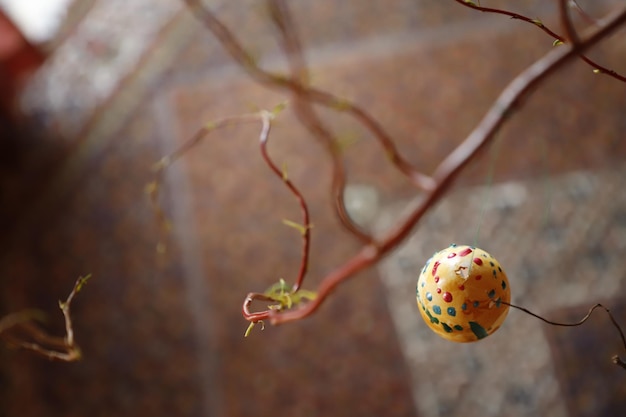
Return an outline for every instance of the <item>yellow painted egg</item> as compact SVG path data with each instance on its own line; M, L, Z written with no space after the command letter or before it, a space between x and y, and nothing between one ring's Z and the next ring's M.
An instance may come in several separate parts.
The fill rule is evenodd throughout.
M496 331L502 324L508 312L511 297L508 279L497 260L484 250L464 245L453 245L434 254L427 262L422 270L417 283L417 304L422 317L431 329L445 339L457 342L473 342L484 338Z

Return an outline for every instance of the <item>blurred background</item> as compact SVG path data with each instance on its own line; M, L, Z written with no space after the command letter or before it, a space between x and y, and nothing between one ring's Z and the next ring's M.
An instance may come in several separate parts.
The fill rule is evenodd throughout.
M47 328L61 336L64 327L56 300L66 297L78 275L94 274L73 306L75 332L85 358L78 363L54 363L25 352L0 347L0 415L5 416L504 416L615 416L626 407L626 374L609 361L622 348L616 331L602 312L581 328L557 329L515 310L498 332L477 344L459 345L437 338L419 318L413 294L420 269L432 253L452 243L476 243L499 259L508 274L514 302L555 320L578 321L594 303L603 302L625 325L626 196L625 192L626 86L575 60L528 99L498 136L497 144L470 165L452 190L418 226L414 237L378 266L343 284L311 319L242 336L247 326L239 309L247 291L262 291L281 277L293 281L299 264L300 236L280 221L300 218L297 203L263 163L257 147L258 126L248 125L218 131L167 171L162 205L174 223L166 256L155 254L159 230L144 189L152 179L151 166L210 120L274 106L290 97L255 84L230 60L214 37L176 0L73 0L46 12L52 22L32 30L34 11L17 12L4 0L0 31L1 134L0 139L0 312L4 314L35 306L49 313ZM452 1L393 0L357 1L290 1L315 85L356 102L378 118L410 161L428 173L469 133L507 82L551 48L553 40L532 25L470 10ZM307 196L314 222L310 274L304 287L313 289L323 276L359 249L358 242L343 231L334 215L329 189L329 163L323 150L287 109L280 116L271 135L270 152ZM345 151L351 187L349 203L364 226L380 232L391 225L420 195L387 162L375 140L348 117L319 110L326 123L351 146ZM279 70L285 66L262 1L208 2L264 67ZM484 1L483 6L502 7L536 18L560 32L555 1ZM593 59L622 74L626 73L626 30L620 30L588 54ZM621 6L618 0L577 2L594 18ZM573 11L581 28L590 24Z

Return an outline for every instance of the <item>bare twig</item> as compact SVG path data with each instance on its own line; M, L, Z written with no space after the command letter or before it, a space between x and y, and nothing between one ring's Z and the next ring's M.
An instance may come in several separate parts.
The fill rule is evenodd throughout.
M272 307L278 310L291 307L303 299L310 300L315 298L312 292L300 289L308 269L311 235L311 227L309 209L302 194L289 178L286 170L279 168L271 158L267 150L272 119L286 106L280 104L271 111L263 110L253 113L228 117L207 124L180 147L170 154L162 158L154 167L156 178L147 187L159 224L166 233L170 227L159 201L159 193L162 186L164 171L173 163L194 147L200 144L207 136L213 130L241 123L258 122L262 124L259 140L262 158L275 175L278 176L298 201L302 212L302 224L283 219L283 223L299 231L302 237L302 250L300 267L294 283L290 290L286 290L284 280L280 279L278 291L274 285L267 293L251 293L247 296L242 309L244 317L252 323L259 323L268 316L266 312L255 313L249 309L253 301L264 301L270 303ZM164 243L160 242L156 250L163 251Z
M523 21L534 25L539 28L553 38L560 42L566 42L566 38L554 32L546 26L540 20L531 18L512 12L495 8L483 7L469 0L453 0L462 5L482 12L483 12L508 16L513 19ZM595 62L584 55L580 55L580 58L589 65L594 68L594 72L607 75L623 82L626 82L626 77L610 69Z
M170 229L170 224L163 210L159 201L160 193L163 181L163 174L165 170L187 152L202 142L210 132L214 130L238 124L254 122L256 124L259 120L259 113L249 113L249 114L227 117L208 123L200 129L192 137L173 152L163 158L155 164L153 168L155 179L147 185L145 191L149 196L157 221L161 235L157 244L157 253L163 253L167 251L166 238Z
M300 121L320 142L324 144L332 160L332 181L331 190L335 203L335 208L342 224L348 231L365 243L369 243L373 240L371 236L360 228L349 216L345 207L345 198L346 176L342 153L334 134L320 119L308 98L308 75L300 42L292 16L288 7L284 0L268 0L267 2L274 23L279 30L280 34L281 45L290 65L290 77L288 81L293 99L293 107L296 115Z
M292 308L292 303L299 304L302 293L308 301L315 298L309 291L301 291L301 286L308 270L311 234L310 216L306 202L303 196L288 177L287 172L278 168L267 152L267 145L273 117L273 113L262 111L260 115L262 122L262 128L259 138L262 156L269 167L285 184L300 204L303 218L303 224L284 221L284 223L298 230L301 234L303 241L300 268L295 282L291 289L287 291L283 280L279 281L278 287L272 286L266 293L249 293L244 302L242 310L245 319L250 321L251 325L246 332L246 337L254 324L267 319L269 310L280 311L285 308ZM271 309L259 312L251 312L250 307L255 300L271 303Z
M10 345L30 350L48 359L69 362L75 361L81 359L81 351L74 339L74 332L71 317L70 307L75 295L81 290L83 285L90 279L91 275L87 275L78 279L68 297L64 302L59 301L59 307L64 315L66 335L62 338L49 335L33 323L32 320L37 319L41 319L42 313L32 310L15 313L4 317L0 322L0 334L6 342ZM19 327L22 332L23 336L19 336L10 332L13 329ZM33 341L23 340L30 337Z
M552 321L532 312L526 308L522 307L504 301L500 301L504 304L530 315L552 326L573 327L579 326L585 323L596 309L602 309L607 313L613 325L616 329L619 335L625 352L626 352L626 338L621 327L609 309L603 305L599 303L591 307L586 315L582 319L577 322L571 323L565 323ZM614 355L612 358L613 363L626 369L626 362L619 357L619 355Z
M289 222L284 223L297 229L301 234L303 241L301 263L297 277L292 289L293 292L297 292L300 288L308 270L308 263L310 249L311 231L310 217L307 204L302 194L288 177L287 172L278 168L267 153L267 145L269 138L269 134L271 127L272 114L268 112L261 112L263 127L260 136L261 153L265 161L270 168L285 184L298 201L300 205L303 219L300 225Z
M265 71L252 59L235 35L209 10L204 6L200 0L184 0L192 11L216 37L236 62L256 81L268 87L291 90L293 94L329 108L346 113L354 118L365 126L379 142L383 147L390 162L409 178L416 187L427 190L432 189L433 181L414 167L400 155L395 146L391 137L375 119L363 109L348 100L337 97L327 92L304 85L297 80L308 80L308 76L303 77L301 67L304 63L304 58L290 57L291 70L300 75L294 79ZM300 51L299 41L292 40L295 32L291 31L284 35L291 39L283 42L284 49L291 52ZM342 172L335 172L333 176L336 182L333 188L337 191L346 180L341 181ZM317 138L325 142L331 133L319 129L318 125L318 131L313 132ZM291 23L279 22L279 28L282 32L293 26ZM357 237L367 242L367 237L356 231ZM276 14L274 18L278 17L283 20L290 16ZM277 4L277 10L284 10L284 5ZM335 199L339 196L339 192L335 191ZM306 121L309 115L303 115ZM335 160L334 167L338 166Z

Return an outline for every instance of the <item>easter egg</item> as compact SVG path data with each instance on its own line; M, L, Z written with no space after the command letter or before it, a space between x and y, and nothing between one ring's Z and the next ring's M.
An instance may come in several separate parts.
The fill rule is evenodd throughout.
M509 283L505 273L496 259L488 253L481 249L463 245L453 245L436 253L426 262L417 282L417 305L423 319L432 330L445 339L457 342L473 342L484 338L496 331L502 324L508 312L511 297Z

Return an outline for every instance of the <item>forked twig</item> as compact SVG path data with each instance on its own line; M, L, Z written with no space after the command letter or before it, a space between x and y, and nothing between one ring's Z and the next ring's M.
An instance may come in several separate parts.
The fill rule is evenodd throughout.
M311 233L310 217L307 204L303 196L288 177L286 172L279 169L269 156L267 148L271 126L272 114L267 112L260 112L263 124L259 139L263 158L270 168L283 182L299 202L303 216L303 221L301 225L290 222L284 223L299 230L303 239L302 253L300 267L296 280L291 289L286 288L286 285L282 279L264 293L250 293L246 296L242 309L243 317L251 323L245 334L247 336L254 325L268 318L268 311L281 311L285 309L289 309L298 304L304 299L311 300L315 298L315 294L300 288L308 269ZM264 301L271 304L268 310L257 312L250 312L251 304L255 301Z
M308 75L305 68L299 41L295 33L293 22L284 1L272 1L270 5L273 19L283 37L282 45L288 56L292 78L268 72L260 67L242 45L235 35L199 0L184 0L190 9L205 26L209 29L235 61L248 73L250 77L261 84L271 88L285 89L291 91L295 99L294 109L299 118L318 140L324 143L331 156L333 163L333 182L332 187L335 204L339 217L346 229L366 244L373 240L350 219L345 210L343 198L346 181L341 155L332 132L324 126L315 114L309 102L315 103L337 111L344 112L354 118L366 127L383 148L390 162L418 188L426 190L432 189L434 181L410 164L398 151L390 135L370 114L352 102L308 85Z
M79 360L82 356L81 351L75 341L70 309L73 299L87 281L91 278L91 274L84 277L79 277L70 293L65 301L59 301L59 306L64 317L66 334L63 338L51 336L34 324L32 320L42 320L44 314L35 310L29 310L11 314L4 317L0 320L0 336L10 345L30 350L49 359L70 362ZM11 331L18 328L22 331L20 335L15 334ZM24 340L27 338L33 341Z
M311 224L308 206L304 197L288 176L287 171L278 167L268 153L267 148L272 122L278 113L285 107L282 103L272 111L263 110L254 113L224 118L206 125L174 152L164 157L155 165L154 169L156 178L147 187L159 224L163 232L167 232L169 228L169 223L159 201L159 193L162 186L164 171L173 163L206 138L208 133L216 129L241 123L258 122L262 124L259 140L262 158L271 170L285 185L298 201L302 214L302 224L283 219L284 224L299 231L302 238L302 247L300 267L293 286L289 289L282 279L264 293L251 293L247 296L242 309L244 317L253 324L260 322L268 317L266 311L256 313L249 310L253 301L266 301L274 311L280 311L286 308L290 308L304 300L311 300L315 298L314 292L302 290L301 286L308 270L311 235ZM165 249L164 242L160 242L157 250L161 252Z
M163 210L159 201L160 193L163 181L163 174L166 169L190 150L202 142L208 134L217 129L244 123L257 123L259 120L259 113L251 113L240 115L227 117L208 123L197 131L190 139L185 142L175 151L164 157L153 166L153 170L155 179L145 187L145 192L149 195L153 210L156 216L160 232L160 236L157 245L157 252L162 254L167 251L166 239L169 233L171 226L169 221Z

